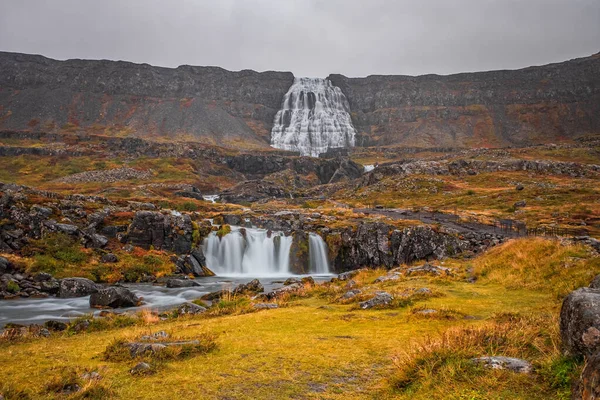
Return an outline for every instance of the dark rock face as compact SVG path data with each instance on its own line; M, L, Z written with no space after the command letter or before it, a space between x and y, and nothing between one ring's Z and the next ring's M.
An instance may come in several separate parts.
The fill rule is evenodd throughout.
M189 253L191 251L193 226L189 215L176 213L164 214L159 212L149 211L137 211L127 233L127 242L133 245L148 249L151 245L156 249L160 249L169 250L179 254Z
M366 78L348 78L341 75L330 75L329 79L344 92L349 101L354 125L358 132L357 145L381 145L398 144L423 147L440 146L469 147L517 145L543 140L552 141L559 137L598 132L600 128L600 53L592 56L555 64L518 70L459 74L447 76L427 75L415 77L405 76L370 76ZM536 132L544 131L544 139L535 138Z
M398 230L384 223L368 223L360 225L356 231L349 229L342 231L337 240L327 240L337 234L331 234L326 237L332 257L332 265L335 271L348 271L358 267L385 266L390 268L394 265L413 262L418 260L439 259L459 253L464 245L459 239L451 235L437 232L429 227L422 226L407 228L403 230ZM333 242L337 242L337 248L333 248Z
M140 135L149 134L169 135L186 134L214 139L219 143L224 140L238 138L257 143L268 143L272 123L284 95L293 82L292 73L272 72L257 73L249 70L232 72L216 67L201 67L183 66L173 69L126 62L80 60L56 61L40 56L0 52L0 68L3 72L0 78L0 105L4 112L0 116L4 116L10 111L8 117L0 119L0 127L17 130L64 126L68 123L86 129L96 124L109 127L127 126Z
M191 287L200 286L198 283L192 280L186 279L176 279L172 278L174 279L168 279L166 283L166 287L169 288L180 288Z
M131 291L123 287L109 287L107 288L98 290L90 296L90 306L94 308L117 308L134 307L140 304L141 300Z
M65 278L60 281L59 297L64 298L78 297L82 297L90 295L98 291L101 287L92 281L88 279L84 278Z
M560 315L560 328L562 343L566 352L575 356L591 356L600 350L600 289L580 288L570 293L563 302Z

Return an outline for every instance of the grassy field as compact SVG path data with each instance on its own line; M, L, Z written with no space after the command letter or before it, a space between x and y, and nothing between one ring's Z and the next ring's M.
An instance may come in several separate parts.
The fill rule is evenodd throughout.
M429 399L569 399L571 379L578 374L580 364L561 357L557 316L563 296L571 290L588 284L600 268L600 260L586 248L542 239L512 240L473 260L447 259L444 265L454 270L450 277L404 276L399 280L374 283L375 278L388 272L381 269L363 272L354 278L365 299L379 289L396 295L392 308L360 310L355 301L341 301L346 282L308 287L298 295L281 301L279 309L254 311L249 300L233 301L227 312L210 312L200 316L159 321L144 317L126 328L108 325L97 331L75 334L56 334L50 338L0 341L0 391L8 398L87 398L160 399L183 398L224 399ZM128 372L139 360L107 361L102 354L118 339L130 340L162 330L181 338L212 337L217 347L209 353L151 362L155 364L151 375L136 376ZM533 363L536 372L529 375L487 370L472 364L469 358L487 355L505 355L525 358ZM83 384L83 390L69 396L57 393L61 380L72 379L87 371L97 371L102 379ZM431 288L431 296L413 296L414 289ZM421 314L422 309L436 309L436 314ZM477 278L476 283L466 283L469 277Z

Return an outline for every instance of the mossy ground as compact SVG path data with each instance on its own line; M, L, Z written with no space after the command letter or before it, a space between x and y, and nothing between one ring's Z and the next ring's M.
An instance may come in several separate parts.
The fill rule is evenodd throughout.
M389 309L357 310L354 303L340 304L336 299L346 282L306 289L300 296L290 298L279 309L229 315L191 317L109 330L0 344L0 373L5 392L8 387L30 393L31 398L58 398L62 396L45 389L59 369L99 370L102 376L100 383L113 398L138 399L202 398L207 399L425 399L438 398L461 399L539 399L566 398L571 380L580 366L562 358L559 347L557 317L562 296L569 290L587 284L600 269L599 261L585 248L539 239L523 239L510 242L472 261L449 260L444 264L455 269L453 277L409 277L377 284L373 282L384 270L363 273L354 279L362 290L399 292L412 288L428 287L438 295ZM215 337L217 349L209 353L168 362L149 376L134 376L129 373L133 363L103 361L102 354L115 340L137 337L161 329L180 337L194 337L207 334ZM525 357L534 364L536 372L530 375L484 370L469 364L467 358L485 352ZM470 344L467 339L446 346L435 344L445 337L469 337L468 329L489 332L489 337L509 338L496 347ZM437 316L420 316L415 312L425 307L443 311ZM472 274L478 277L477 283L467 283L464 279ZM522 257L526 252L538 255L527 259ZM407 365L412 372L406 385Z

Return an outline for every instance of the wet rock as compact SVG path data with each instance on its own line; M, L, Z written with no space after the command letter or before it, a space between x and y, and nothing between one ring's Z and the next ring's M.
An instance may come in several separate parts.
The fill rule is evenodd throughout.
M600 350L600 289L586 288L580 288L570 293L563 302L560 314L560 327L561 337L564 349L568 353L574 356L591 356Z
M117 256L115 254L111 253L106 253L108 254L104 254L101 258L101 262L106 263L117 263L119 260Z
M40 272L33 277L33 280L36 282L44 282L48 281L52 279L52 275L49 274L44 272Z
M44 325L48 330L53 331L62 331L66 330L68 326L66 323L59 321L53 320L49 320L44 323Z
M176 279L172 278L167 280L166 285L167 288L178 288L195 287L200 286L196 281L188 279Z
M301 282L302 281L298 278L293 277L286 279L283 284L284 286L288 286L294 284L300 284Z
M233 294L254 294L259 293L264 291L264 287L258 279L255 279L245 284L241 284L239 285L233 290Z
M132 292L126 288L113 286L104 289L100 289L90 296L90 307L95 308L120 308L133 307L137 306L141 303L141 299Z
M59 297L63 298L82 297L90 295L98 291L101 287L101 286L88 279L84 278L65 278L60 281L59 290Z
M60 290L60 281L57 280L53 278L50 278L52 279L46 281L40 282L40 290L43 292L48 293L54 295L58 294Z
M377 307L381 307L390 305L393 299L393 296L386 292L378 292L374 297L368 300L359 303L360 309L369 309Z
M195 315L200 314L206 312L206 308L195 304L193 303L188 303L190 302L182 304L175 309L178 316L179 315Z
M258 303L253 305L253 307L256 309L274 309L278 308L278 305L274 303Z
M532 372L533 369L531 364L524 360L516 358L499 356L493 356L489 357L487 356L472 359L471 361L476 364L482 365L486 368L504 370L509 370L514 372L527 374Z

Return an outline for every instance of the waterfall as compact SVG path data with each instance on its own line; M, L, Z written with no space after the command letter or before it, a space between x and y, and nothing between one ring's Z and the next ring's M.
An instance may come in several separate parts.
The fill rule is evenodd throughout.
M293 238L286 236L281 232L273 232L269 235L267 229L243 228L231 225L231 232L220 238L213 232L204 240L203 247L206 259L207 267L220 276L231 276L244 275L260 277L264 276L289 275L289 256Z
M327 247L324 241L320 235L313 233L309 233L309 268L310 273L319 274L330 274L329 263L327 253Z
M317 157L331 148L353 147L355 143L355 136L356 132L351 122L349 103L340 88L335 86L328 79L312 78L295 78L294 82L284 97L282 108L276 115L271 134L271 146L276 148L299 152L303 155Z

